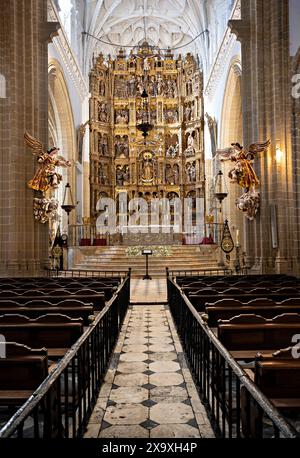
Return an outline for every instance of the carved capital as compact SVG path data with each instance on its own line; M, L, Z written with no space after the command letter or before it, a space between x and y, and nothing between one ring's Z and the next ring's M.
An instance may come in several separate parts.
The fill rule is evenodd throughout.
M54 37L59 35L58 34L61 27L59 22L46 22L44 25L43 30L41 34L41 40L44 42L51 43Z
M244 40L248 38L251 30L250 27L250 22L248 21L241 20L235 19L233 19L228 21L228 26L231 30L231 32L235 34L237 37L238 41L242 42Z

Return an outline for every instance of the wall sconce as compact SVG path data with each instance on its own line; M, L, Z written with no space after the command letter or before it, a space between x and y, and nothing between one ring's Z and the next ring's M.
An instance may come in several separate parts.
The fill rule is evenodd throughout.
M281 149L279 144L276 145L276 150L275 159L278 164L280 164L282 161L284 154L282 150Z

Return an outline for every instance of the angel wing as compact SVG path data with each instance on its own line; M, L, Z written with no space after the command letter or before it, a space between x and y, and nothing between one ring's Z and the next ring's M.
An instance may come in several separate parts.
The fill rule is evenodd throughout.
M257 143L251 144L248 150L250 155L253 157L254 157L260 153L266 153L270 145L270 140L267 141L263 143Z
M216 154L221 161L226 161L230 160L234 157L236 157L236 152L234 148L233 147L229 147L229 148L217 150Z
M25 132L24 137L26 144L33 150L33 154L37 156L41 156L44 152L44 148L43 145L40 141L33 137L27 132Z

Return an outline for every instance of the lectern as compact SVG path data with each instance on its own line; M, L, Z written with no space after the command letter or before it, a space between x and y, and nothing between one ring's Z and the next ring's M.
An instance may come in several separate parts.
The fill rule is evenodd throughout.
M142 278L145 280L150 280L152 279L150 275L149 277L149 271L148 273L149 267L149 262L148 260L149 256L153 254L152 250L150 250L145 249L142 253L145 257L146 255L146 273L144 277Z

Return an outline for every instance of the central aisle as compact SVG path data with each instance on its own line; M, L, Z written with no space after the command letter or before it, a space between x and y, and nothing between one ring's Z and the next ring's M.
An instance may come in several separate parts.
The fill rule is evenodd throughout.
M135 302L145 301L145 292L147 291L147 298L151 298L154 303L131 306L126 316L110 367L101 390L98 401L90 421L85 437L126 438L182 438L215 437L212 430L203 405L200 401L189 370L188 370L176 330L167 305L158 303L161 299L166 300L166 281L162 279L152 281L132 280L132 290Z

